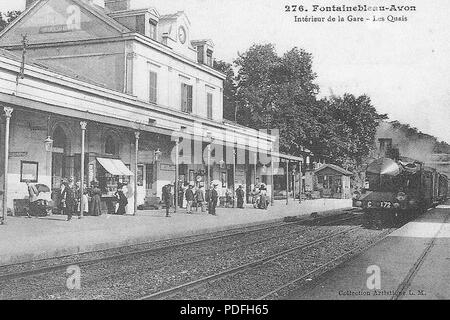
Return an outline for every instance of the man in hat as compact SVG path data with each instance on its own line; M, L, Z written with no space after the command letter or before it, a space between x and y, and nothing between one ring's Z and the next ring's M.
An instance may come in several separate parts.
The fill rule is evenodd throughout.
M237 207L243 209L244 207L244 199L245 193L243 189L242 185L239 185L238 189L236 191L237 203Z
M67 217L67 221L70 221L72 218L74 206L74 194L72 188L70 188L69 183L67 179L63 179L61 184L60 199L61 199L60 204L60 208L63 214L68 216Z
M195 193L195 200L197 204L196 209L196 211L198 211L198 207L200 204L201 208L201 212L205 212L205 204L204 206L205 199L205 195L202 184L201 184Z
M165 206L166 210L166 217L170 217L170 210L172 199L172 194L171 190L172 190L173 183L169 183L162 188L162 200Z
M194 199L194 196L193 185L190 184L188 188L185 193L186 203L186 210L187 214L192 214L192 207Z
M212 184L209 194L209 201L208 205L209 209L209 214L214 215L216 215L216 209L218 198L218 193L216 189L216 187L219 185L217 184Z

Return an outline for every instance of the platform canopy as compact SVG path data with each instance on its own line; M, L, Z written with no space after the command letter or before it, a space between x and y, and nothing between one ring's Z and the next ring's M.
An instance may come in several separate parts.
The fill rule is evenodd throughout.
M132 176L134 175L125 165L122 161L118 159L98 158L97 157L98 162L102 165L104 169L110 173L110 174L120 176Z

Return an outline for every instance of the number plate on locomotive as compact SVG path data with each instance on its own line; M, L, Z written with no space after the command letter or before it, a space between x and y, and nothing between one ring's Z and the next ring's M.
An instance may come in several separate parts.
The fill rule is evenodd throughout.
M393 204L391 202L387 201L369 201L365 203L365 207L370 208L393 208Z

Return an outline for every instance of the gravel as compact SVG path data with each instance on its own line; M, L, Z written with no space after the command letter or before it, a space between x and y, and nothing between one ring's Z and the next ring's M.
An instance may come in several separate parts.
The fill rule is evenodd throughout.
M81 282L82 290L69 291L65 286L68 275L62 270L17 279L13 279L0 282L0 298L45 299L131 299L163 290L253 261L310 241L349 227L344 225L332 226L304 226L297 224L280 226L276 228L207 241L195 244L190 244L143 254L138 254L94 263L82 267ZM338 252L336 241L333 241L334 245L328 243L319 245L315 255L303 257L302 262L296 261L305 270L316 265L329 258L328 250ZM239 284L231 287L240 288L233 292L230 286L234 281L223 280L227 283L227 291L219 290L226 297L238 298L255 290L251 288L244 290L243 284L263 286L255 283L253 279L249 280L239 278ZM190 299L192 294L194 298L217 298L221 297L214 288L207 289L208 296L194 294L195 290L189 293ZM262 266L292 265L284 262L286 258L280 258L278 262L268 263ZM283 279L276 273L270 277L277 281ZM353 239L347 243L351 246L361 239ZM274 268L284 270L282 274L289 273L285 267ZM290 254L288 259L294 259L296 255Z

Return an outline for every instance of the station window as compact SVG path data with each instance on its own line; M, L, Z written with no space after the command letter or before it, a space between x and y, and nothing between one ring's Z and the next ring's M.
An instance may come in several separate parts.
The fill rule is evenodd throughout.
M212 93L207 93L207 117L208 119L212 119L213 115L213 97Z
M198 46L197 49L197 59L199 63L204 63L204 46Z
M181 86L181 109L183 112L192 113L193 97L193 89L192 85L187 85L189 84L182 83Z
M108 136L106 139L105 144L105 153L110 155L114 155L117 153L115 141L113 137L112 136Z
M213 65L212 52L211 50L207 50L207 65L211 66L212 67Z
M156 72L152 71L150 71L149 76L149 101L152 103L157 103L157 80L158 76Z
M154 40L157 40L157 23L153 20L150 19L149 22L149 37Z

